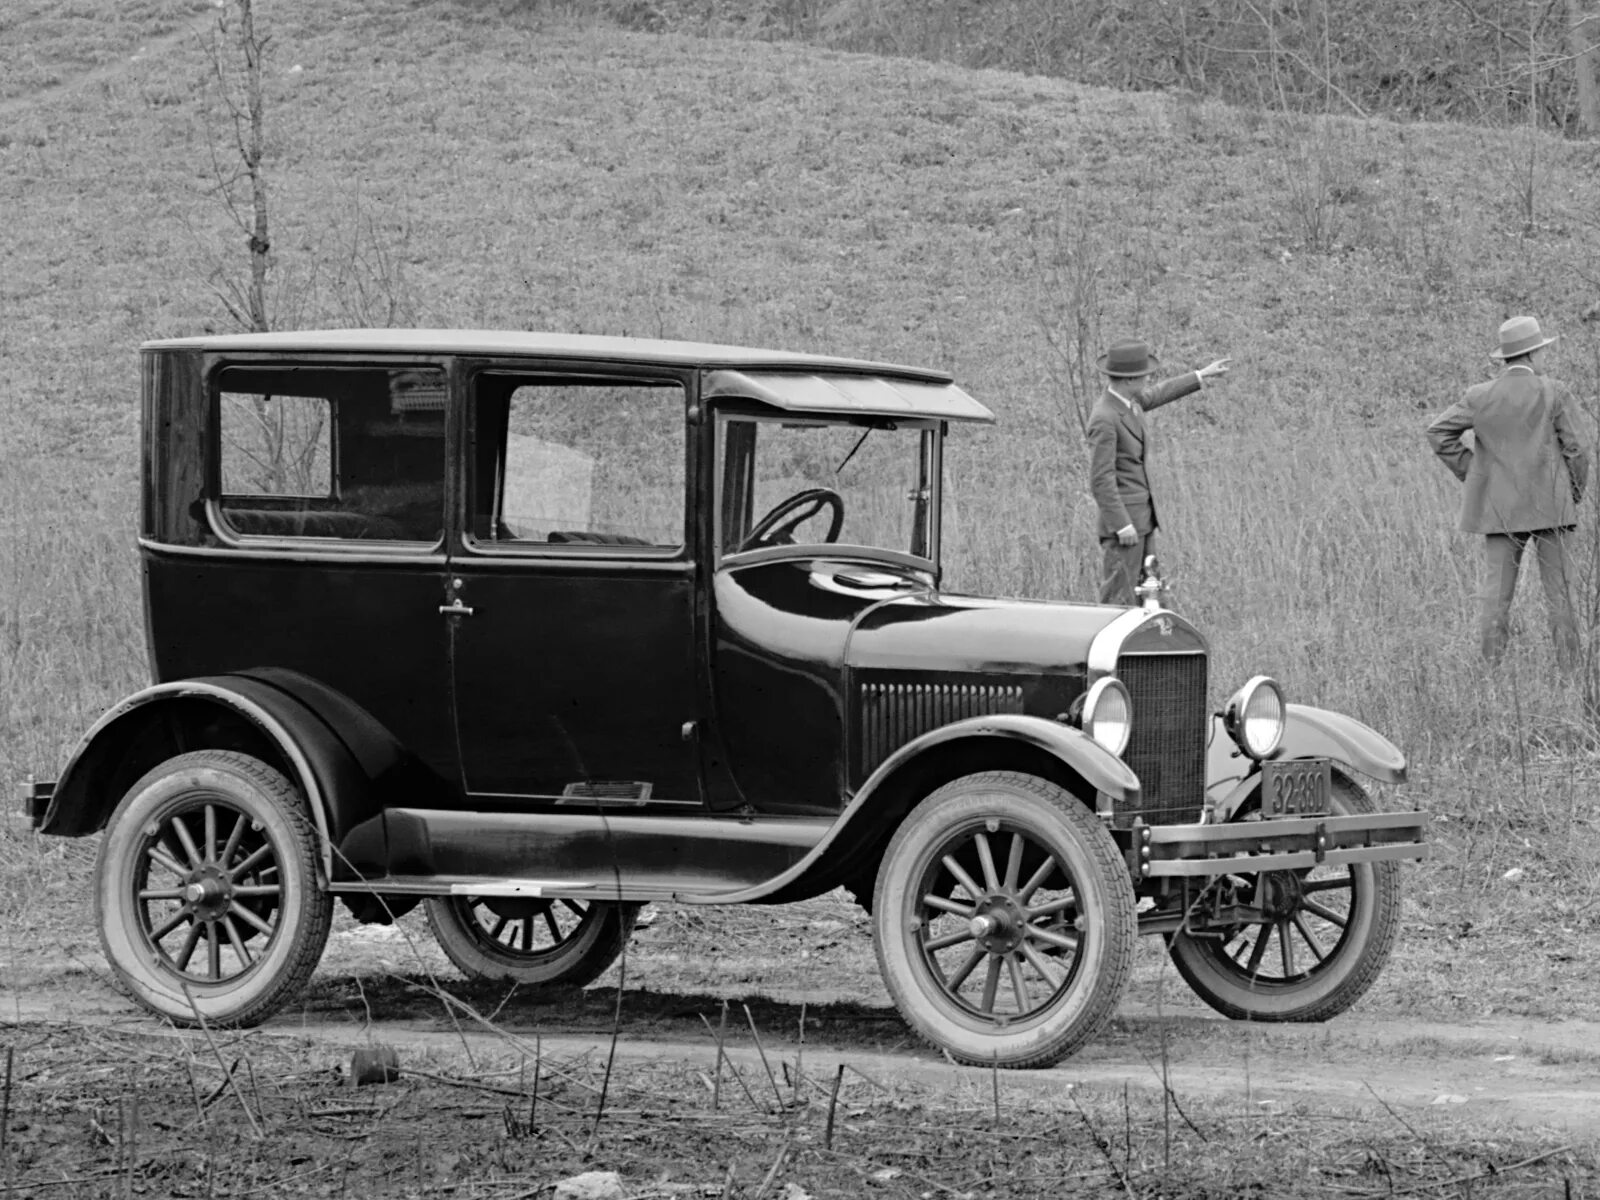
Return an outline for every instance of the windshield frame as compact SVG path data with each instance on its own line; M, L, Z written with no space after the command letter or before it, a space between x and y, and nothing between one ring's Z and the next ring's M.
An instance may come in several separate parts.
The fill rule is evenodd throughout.
M797 557L861 560L894 564L938 576L941 524L942 445L949 423L934 417L907 418L823 413L796 414L754 402L716 404L710 421L711 451L707 458L712 477L708 491L711 502L710 536L713 563L742 563ZM845 542L806 541L741 550L724 550L724 517L727 510L727 494L737 467L727 461L727 426L736 422L847 428L869 435L882 430L902 437L908 429L918 433L916 499L907 496L906 504L921 503L924 507L921 535L925 555L910 549ZM746 489L745 502L752 500L755 475L753 458L738 485Z

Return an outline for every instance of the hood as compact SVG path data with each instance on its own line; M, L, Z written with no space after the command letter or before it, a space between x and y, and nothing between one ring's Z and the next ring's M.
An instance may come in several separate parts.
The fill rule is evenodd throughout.
M984 598L949 594L928 593L885 601L862 613L853 630L846 651L846 663L855 670L935 671L989 675L1099 672L1112 670L1120 653L1205 653L1206 643L1196 628L1171 612L1066 602Z

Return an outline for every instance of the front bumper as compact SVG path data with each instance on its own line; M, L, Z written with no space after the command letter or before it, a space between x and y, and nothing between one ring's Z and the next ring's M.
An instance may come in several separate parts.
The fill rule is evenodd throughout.
M1310 816L1210 825L1205 824L1152 826L1136 821L1129 848L1130 868L1136 878L1197 877L1312 868L1319 865L1403 859L1426 858L1427 813L1414 811L1342 816Z
M30 775L23 782L20 787L22 812L34 829L41 826L54 793L55 781L39 782Z

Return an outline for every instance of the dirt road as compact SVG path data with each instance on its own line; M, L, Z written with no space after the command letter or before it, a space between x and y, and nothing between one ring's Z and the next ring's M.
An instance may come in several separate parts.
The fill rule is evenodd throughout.
M377 1039L436 1062L495 1041L537 1038L547 1054L606 1053L616 1023L618 1062L655 1061L711 1069L724 999L729 1002L725 1039L731 1057L760 1075L762 1051L774 1066L827 1078L840 1062L878 1081L954 1089L991 1087L987 1072L949 1065L912 1037L875 982L857 930L845 921L830 956L754 956L723 933L714 940L727 954L681 949L683 928L639 932L619 999L616 971L594 988L535 1002L500 985L469 984L450 972L416 925L400 930L342 925L302 1006L271 1019L259 1036L307 1038L332 1050ZM1390 1109L1398 1118L1441 1110L1498 1124L1550 1127L1582 1142L1600 1138L1600 1024L1496 1019L1472 1023L1436 1022L1354 1012L1322 1026L1272 1026L1232 1023L1209 1014L1152 961L1143 961L1132 992L1111 1027L1084 1052L1049 1071L1004 1073L1000 1080L1007 1094L1045 1097L1068 1088L1160 1094L1163 1074L1179 1104L1256 1111L1276 1106L1325 1111ZM75 1022L126 1029L159 1028L111 986L96 949L84 948L50 956L19 952L13 945L0 963L0 1023ZM492 1021L493 1029L437 999L440 986Z

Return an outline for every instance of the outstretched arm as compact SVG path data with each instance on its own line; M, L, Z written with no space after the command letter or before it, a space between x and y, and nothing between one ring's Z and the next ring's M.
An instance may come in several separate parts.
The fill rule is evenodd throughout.
M1160 407L1188 395L1202 387L1206 379L1225 375L1232 359L1224 358L1216 360L1193 372L1172 378L1136 391L1134 397L1141 408L1147 411Z

